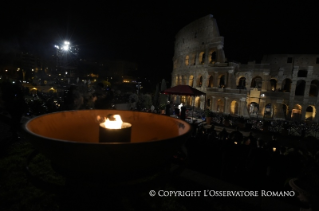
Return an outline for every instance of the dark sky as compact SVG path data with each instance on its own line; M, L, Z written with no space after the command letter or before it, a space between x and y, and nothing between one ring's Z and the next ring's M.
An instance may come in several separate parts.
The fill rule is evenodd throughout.
M173 1L176 3L157 3L150 0L148 4L136 3L98 3L91 1L83 3L48 3L44 1L41 3L26 3L19 5L0 7L0 22L2 27L0 38L0 49L1 53L20 51L27 51L42 55L50 55L54 50L53 46L66 39L79 46L81 50L79 57L83 58L110 59L124 59L138 62L141 70L153 76L169 78L172 70L172 59L174 51L174 37L179 30L190 22L207 15L212 14L216 18L220 33L225 39L224 53L228 59L245 63L249 60L260 59L263 54L268 53L319 53L319 33L318 29L319 23L318 3L300 1L296 3L292 2L274 5L269 2L257 1L253 3L232 3L224 1L217 3L213 1Z

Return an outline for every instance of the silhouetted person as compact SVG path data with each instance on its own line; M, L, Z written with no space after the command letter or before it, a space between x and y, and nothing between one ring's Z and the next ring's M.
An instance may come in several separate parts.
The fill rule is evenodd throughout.
M170 112L171 106L169 103L166 105L166 115L169 116L170 116Z
M186 107L184 106L182 107L181 108L181 114L180 118L183 120L187 119L186 118Z

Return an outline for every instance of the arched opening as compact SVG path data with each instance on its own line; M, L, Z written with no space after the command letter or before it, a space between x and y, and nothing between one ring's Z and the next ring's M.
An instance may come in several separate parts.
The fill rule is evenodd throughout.
M273 114L273 109L271 103L267 103L269 104L266 104L264 111L264 117L267 118L272 118Z
M202 86L202 82L203 80L201 74L199 77L198 75L197 83L197 87L201 87Z
M293 107L291 114L291 119L295 121L299 121L301 118L301 113L302 109L301 105L297 104Z
M224 88L225 86L225 75L221 75L219 78L219 86L220 88Z
M187 55L185 59L185 65L188 66L189 64L189 56Z
M246 87L246 78L244 77L240 77L239 79L237 88L240 89L245 89Z
M307 70L303 69L301 70L299 70L298 73L298 77L307 77Z
M213 76L209 76L208 82L208 86L206 87L213 87Z
M309 96L312 97L317 97L318 95L319 82L318 80L315 80L311 81L311 83L309 92Z
M200 98L198 95L195 99L195 105L194 105L196 108L200 108Z
M218 99L217 102L217 112L224 112L224 100L222 99Z
M304 80L298 80L297 83L295 91L295 95L298 96L304 96L305 87L306 83Z
M205 60L205 53L203 52L202 51L199 55L199 62L200 64L204 64Z
M249 113L252 115L257 115L259 110L259 104L255 102L251 102L253 103L250 103L249 108Z
M234 100L234 101L231 102L230 111L231 114L233 115L237 115L238 113L238 102Z
M262 86L262 78L259 76L257 76L253 78L251 84L251 88L261 88Z
M314 120L316 112L316 110L314 106L311 105L307 107L306 110L305 119L310 121Z
M196 65L196 54L193 54L193 59L192 64L195 65Z
M181 104L182 102L185 106L186 104L186 96L184 95L182 96L181 97Z
M212 51L210 54L210 59L209 63L214 64L216 61L216 57L217 59L216 55L216 51Z
M190 75L189 80L189 86L193 87L194 76L192 75Z
M283 80L282 85L282 91L285 92L290 92L291 91L291 87L292 81L290 79L286 78L287 79Z
M192 96L188 96L187 99L187 101L188 105L193 106L193 97Z
M271 91L275 91L276 89L277 84L277 80L275 79L270 79L270 84L271 88L270 86L271 90Z

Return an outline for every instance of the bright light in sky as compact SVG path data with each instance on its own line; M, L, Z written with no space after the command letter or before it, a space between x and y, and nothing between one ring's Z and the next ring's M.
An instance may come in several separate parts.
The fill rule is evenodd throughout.
M68 51L69 50L69 46L68 45L64 45L63 48L63 50Z

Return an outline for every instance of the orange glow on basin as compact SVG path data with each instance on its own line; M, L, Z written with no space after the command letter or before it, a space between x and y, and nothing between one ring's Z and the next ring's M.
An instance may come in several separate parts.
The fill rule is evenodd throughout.
M87 173L88 174L105 174L109 176L115 176L121 174L132 174L147 169L156 168L166 162L175 153L177 148L189 137L191 128L189 124L179 119L173 118L167 116L142 112L116 110L124 122L128 122L132 125L131 138L131 142L99 142L99 123L96 118L98 116L104 116L115 113L115 110L81 110L77 111L67 111L48 114L32 119L25 124L25 129L29 137L30 142L42 153L48 157L56 167L69 174Z

